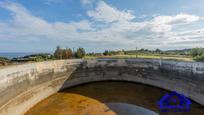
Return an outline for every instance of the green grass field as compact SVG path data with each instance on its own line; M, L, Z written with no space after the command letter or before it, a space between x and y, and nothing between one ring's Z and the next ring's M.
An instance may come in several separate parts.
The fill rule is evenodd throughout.
M169 60L184 61L194 61L191 57L183 56L169 55L168 56L162 55L163 56L159 55L137 55L139 56L133 55L115 55L111 56L97 56L99 57L93 56L85 56L85 59L89 59L100 58L137 58L152 59L160 59Z

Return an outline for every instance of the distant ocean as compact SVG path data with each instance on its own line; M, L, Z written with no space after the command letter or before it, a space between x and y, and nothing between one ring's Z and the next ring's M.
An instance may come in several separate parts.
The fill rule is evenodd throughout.
M0 57L6 57L10 59L17 57L22 57L28 55L35 54L37 54L32 52L32 53L25 52L21 52L15 53L17 52L13 53L9 52L10 53L4 52L6 53L0 53Z

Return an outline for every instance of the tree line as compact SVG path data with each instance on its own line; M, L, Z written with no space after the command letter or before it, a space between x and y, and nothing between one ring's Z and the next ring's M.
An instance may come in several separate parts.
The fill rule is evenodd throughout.
M144 49L132 50L120 50L116 51L112 50L105 50L104 52L100 53L94 53L94 52L86 54L85 49L80 47L75 51L70 48L64 48L64 49L59 46L58 45L55 51L53 56L53 54L45 53L35 54L22 57L12 58L14 59L9 59L5 57L0 57L0 65L6 65L10 63L21 62L33 61L37 62L42 61L60 59L68 59L79 58L83 58L85 55L90 56L98 57L103 56L123 55L133 55L137 54L142 55L180 55L191 56L196 61L200 61L204 62L204 48L196 48L180 50L171 50L163 51L159 49L153 50Z
M70 48L63 49L59 46L58 45L54 53L54 57L57 59L64 59L79 58L83 58L86 54L85 49L80 47L78 48L77 48L76 52L74 51Z
M112 50L108 51L110 50L105 50L103 53L103 55L107 56L116 55L125 55L126 52L124 50L114 51Z
M203 61L204 63L204 49L202 48L195 48L191 49L191 56L192 56L194 60L199 61Z
M121 55L130 55L141 54L141 55L145 54L150 55L154 54L165 55L190 55L189 51L187 50L173 50L163 51L159 49L152 50L146 49L140 48L142 49L134 50L123 50L125 49L115 51L113 50L105 50L104 52L100 53L94 53L94 52L86 54L89 56L106 56Z

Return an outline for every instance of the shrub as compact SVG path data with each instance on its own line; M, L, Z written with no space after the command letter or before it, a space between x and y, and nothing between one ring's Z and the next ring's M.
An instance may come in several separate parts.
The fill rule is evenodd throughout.
M103 53L103 55L107 56L108 54L109 56L109 51L107 50L106 49Z
M86 54L84 48L78 48L76 54L75 53L76 57L77 58L83 58Z
M0 57L0 65L7 65L9 61L9 59L5 57Z
M202 62L204 62L204 52L203 54L198 56L194 57L194 60Z
M0 61L3 62L9 61L9 59L5 57L0 57Z
M192 49L191 49L190 53L192 57L194 57L201 56L204 52L204 50L201 48L194 48Z
M44 61L48 59L46 59L40 56L37 56L37 57L33 59L33 61L38 62Z

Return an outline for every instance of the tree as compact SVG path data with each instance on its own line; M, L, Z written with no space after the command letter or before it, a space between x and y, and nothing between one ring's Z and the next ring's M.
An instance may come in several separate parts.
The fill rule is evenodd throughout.
M86 54L84 48L78 48L76 52L76 58L83 58L85 55Z
M158 49L156 49L155 52L160 54L161 52L162 54L162 50Z
M161 50L160 49L156 49L155 52L161 52Z
M123 51L125 56L127 53L123 48L122 51L122 53Z
M196 56L195 55L194 60L204 62L204 52L202 55Z
M72 58L72 50L69 48L67 48L63 50L63 59L68 59Z
M73 53L71 49L69 48L67 49L68 57L69 59L73 57Z
M56 50L55 51L54 55L56 59L62 59L63 55L63 50L59 47L61 46L57 46Z
M197 56L201 56L204 52L204 50L201 48L193 48L193 50L192 48L190 52L191 56L196 57Z
M109 56L109 51L107 50L106 49L103 53L103 55L107 56L108 54Z
M68 59L68 55L66 49L63 49L62 52L63 52L62 57L64 59Z
M122 49L121 51L117 51L117 54L120 55L124 55L125 53Z
M118 52L111 50L113 51L109 51L108 54L108 55L112 56L110 55L116 55L117 53Z

